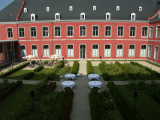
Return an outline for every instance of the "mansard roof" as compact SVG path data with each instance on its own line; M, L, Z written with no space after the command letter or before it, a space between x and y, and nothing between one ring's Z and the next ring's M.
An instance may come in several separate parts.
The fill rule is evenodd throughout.
M19 21L30 21L31 19L30 17L33 12L36 16L36 20L55 20L55 14L58 13L60 14L61 20L80 20L80 13L84 12L86 20L105 20L106 18L105 16L107 12L111 13L111 20L130 20L130 16L132 12L136 14L136 20L148 20L148 17L150 17L154 15L154 13L160 8L157 8L157 2L160 1L160 0L26 0L25 4L24 4L23 8L27 8L27 13L24 13L24 10L22 9L19 19ZM15 0L14 2L9 5L4 9L0 12L0 21L16 21L16 18L21 7L23 0ZM116 6L120 6L120 10L116 12ZM138 11L140 6L142 7L142 11ZM49 7L49 12L46 11L46 7ZM72 6L72 10L68 10L70 6ZM93 10L93 6L96 6L96 10Z

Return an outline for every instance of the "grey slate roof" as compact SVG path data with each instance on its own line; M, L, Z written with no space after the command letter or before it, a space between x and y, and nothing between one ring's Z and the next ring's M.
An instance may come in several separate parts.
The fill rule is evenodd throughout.
M86 20L105 20L105 14L108 12L112 13L111 14L111 19L114 20L130 20L130 14L132 13L136 13L136 20L148 20L148 17L150 17L160 8L157 8L157 1L160 1L160 0L27 0L26 4L23 6L28 9L28 13L24 13L24 11L22 11L19 21L30 21L30 14L34 13L35 15L36 13L37 19L35 20L55 20L55 13L60 13L61 17L61 20L79 20L80 18L80 13L84 12L86 15ZM16 17L20 8L21 3L22 5L23 0L15 0L15 1L0 12L1 18L0 16L0 21L16 21ZM69 11L69 6L73 6L73 11ZM116 6L120 6L120 11L116 11ZM50 12L46 12L46 7L50 7ZM93 12L93 8L94 4L98 10L94 11ZM138 8L140 7L138 6L142 6L142 11L140 12Z

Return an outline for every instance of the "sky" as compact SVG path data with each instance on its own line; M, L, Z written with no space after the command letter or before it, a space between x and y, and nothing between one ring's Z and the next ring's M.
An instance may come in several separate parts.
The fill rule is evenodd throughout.
M0 0L0 12L2 10L7 6L15 0Z

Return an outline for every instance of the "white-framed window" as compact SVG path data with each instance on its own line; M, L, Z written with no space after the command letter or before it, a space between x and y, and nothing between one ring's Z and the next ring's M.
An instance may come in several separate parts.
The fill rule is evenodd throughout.
M157 60L158 60L158 55L159 49L158 51L158 46L155 46L154 49L154 59Z
M69 6L69 11L73 11L73 6Z
M117 55L115 56L119 57L123 57L123 45L117 45Z
M81 13L80 14L80 20L85 20L85 13L83 12Z
M156 26L156 38L160 38L160 26Z
M116 6L116 11L120 11L120 6Z
M73 37L74 36L73 31L73 26L67 26L67 36L69 37Z
M28 9L26 8L24 8L24 13L27 13Z
M152 46L150 44L148 47L148 57L151 58L151 54Z
M106 20L110 20L111 18L111 13L107 12L106 15Z
M124 35L124 27L122 26L118 26L118 31L117 29L118 34L117 32L118 36L119 37L123 37Z
M141 45L140 56L141 57L146 57L147 50L147 46L145 45Z
M38 56L38 52L37 47L36 45L32 45L32 55L34 56Z
M50 11L50 7L46 7L46 12L49 12Z
M98 37L99 35L99 26L92 26L92 36L94 37Z
M80 37L86 37L86 26L80 26Z
M135 26L131 26L130 29L130 37L135 37L136 35L136 27Z
M131 20L136 20L136 15L137 14L133 13L131 15Z
M105 26L105 36L107 37L111 37L112 30L111 26Z
M49 57L50 55L49 49L49 45L43 45L43 57Z
M130 57L134 57L135 55L135 45L129 45L129 51L128 56Z
M60 37L61 35L61 27L59 26L55 26L54 31L55 29L54 33L55 37Z
M139 11L142 11L142 6L139 6Z
M20 46L20 51L21 57L27 56L26 55L26 47L23 45Z
M25 31L23 27L20 27L19 30L19 36L20 38L24 38L25 36Z
M42 27L43 33L43 37L49 37L49 27L45 26L47 27Z
M61 45L55 45L55 54L62 56L61 55Z
M149 27L149 38L152 38L153 36L153 27L151 27L153 26Z
M96 6L93 6L93 11L96 11Z
M93 46L92 44L92 57L98 57L99 55L99 50L98 45L94 44Z
M106 57L111 57L111 45L110 44L106 44L105 46L104 55Z
M67 56L70 57L74 57L74 54L73 45L68 45L67 48Z
M60 13L55 13L55 20L60 20Z
M147 37L148 35L148 27L142 27L142 37Z
M8 38L12 38L13 36L13 28L7 28L7 36Z
M35 14L31 14L31 21L35 21L36 19L36 18Z
M36 27L31 27L30 30L31 37L36 37L37 36Z

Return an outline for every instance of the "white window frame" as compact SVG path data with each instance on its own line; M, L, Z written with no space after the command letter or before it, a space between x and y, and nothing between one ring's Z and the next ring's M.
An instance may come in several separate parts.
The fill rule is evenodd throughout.
M87 26L85 25L80 25L79 27L79 37L87 37ZM85 36L81 36L81 28L80 30L81 27L85 27Z
M149 43L148 47L148 57L151 58L152 51L152 45L150 44ZM150 48L151 46L151 49L149 49Z
M106 20L111 20L111 13L107 12L106 15ZM108 18L108 16L109 16L109 17Z
M62 45L60 44L56 44L55 47L55 54L57 54L56 51L56 45L60 45L60 54L57 55L63 56L62 55ZM58 52L59 54L59 51Z
M112 35L112 26L110 25L105 25L104 30L105 28L105 32L104 36L107 37L111 37ZM111 28L110 31L110 36L106 36L106 27L110 27Z
M73 6L69 6L69 11L73 11Z
M32 13L31 16L31 21L35 21L36 19L36 17L34 13Z
M137 29L136 26L130 26L129 31L129 37L136 37L136 33ZM131 36L130 34L131 30L131 27L135 27L135 36Z
M25 27L18 27L18 33L19 38L25 38ZM22 28L24 29L24 36L22 37L20 37L20 30L19 29Z
M131 20L136 20L136 14L135 13L131 13Z
M140 46L140 57L147 57L147 45L145 44L143 44ZM141 53L142 52L141 47L144 45L146 46L145 53ZM141 54L145 54L145 56L144 56Z
M99 48L99 44L92 44L92 57L99 57ZM98 46L98 51L97 49L98 53L98 54L94 53L97 55L93 55L93 46L96 45Z
M74 37L74 26L72 25L68 25L67 28L67 37ZM72 34L72 36L68 36L68 27L73 27Z
M42 26L42 33L42 37L49 37L49 28L48 26ZM43 28L46 27L48 28L48 36L44 36L43 33L44 29L43 31ZM45 33L46 35L46 30Z
M153 26L150 26L149 29L149 38L153 38ZM152 27L152 32L151 30Z
M28 11L28 9L26 8L24 8L24 13L27 13Z
M144 38L148 38L148 26L142 26L141 31L141 37ZM147 31L146 36L142 36L143 32L143 28L146 27L147 29Z
M33 56L33 51L32 46L33 46L35 45L37 47L36 51L37 49L37 56L35 57L38 57L38 47L37 45L33 44L33 45L31 45L31 51Z
M92 28L92 37L99 37L99 26L97 25L93 25ZM94 26L98 27L98 33L97 31L98 35L94 36L96 35L93 35L93 30L94 32L93 27L96 27Z
M60 20L60 13L55 13L55 20ZM58 15L58 19L57 17Z
M47 44L43 44L43 57L49 57L50 56L50 52L49 45ZM47 45L48 47L48 55L46 55L46 53L44 51L44 46ZM45 53L45 54L44 55L44 53Z
M13 28L12 27L8 27L7 30L7 38L13 38L14 37L13 33ZM8 29L11 29L12 31L11 30L12 37L9 37Z
M139 6L139 10L141 13L142 9L142 6Z
M116 11L120 11L120 6L116 6Z
M26 46L27 45L22 45L24 44L20 45L20 53L21 57L26 57L25 56L27 55ZM22 50L21 51L21 46L24 46L25 48L25 52L23 49L23 51L25 55L23 56L22 56L21 52Z
M85 20L86 17L84 12L80 13L80 20ZM84 16L84 17L83 18L83 16Z
M72 44L67 44L67 58L68 57L74 57L74 45ZM73 46L73 55L72 55L69 53L68 52L69 51L68 46L71 45ZM70 55L71 55L72 56L70 56Z
M116 46L116 57L123 57L123 49L124 49L123 44L117 44L117 46ZM120 51L118 51L119 49L118 49L118 45L122 45L122 55L119 54L120 53ZM120 50L121 50L121 49Z
M36 38L37 37L37 27L33 26L30 27L30 36L32 38ZM31 32L32 32L31 29L33 27L35 27L36 29L36 36L32 36L31 35L32 35Z
M46 12L49 12L50 11L50 7L46 7Z
M158 31L157 33L158 27L160 28L160 25L157 25L156 28L156 38L160 38L160 29L159 30L159 37L158 35Z
M154 59L157 60L158 60L159 47L160 46L156 45L154 47ZM156 56L156 51L155 51L157 46L158 49L157 54ZM157 55L157 59L156 57Z
M96 6L94 5L93 7L93 11L96 11Z
M124 27L123 25L119 25L118 27L117 25L117 37L124 37ZM123 35L123 36L119 36L118 33L118 29L119 27L123 27L123 33L122 31Z
M54 26L54 33L54 37L61 37L61 26ZM58 27L60 28L60 36L56 36L56 29L55 28Z
M105 44L104 47L104 57L111 57L111 52L112 54L111 48L111 44ZM110 52L108 56L108 53L106 56L106 51L105 47L106 45L110 45L110 50L109 48Z
M130 44L129 43L128 53L128 57L135 57L135 50L136 50L135 47L136 48L135 44ZM131 45L133 45L134 46L134 49L130 49L130 46ZM129 54L130 50L132 51L131 54L131 55L130 56L130 52ZM134 54L133 56L132 54ZM133 52L133 51L134 51L134 52Z

